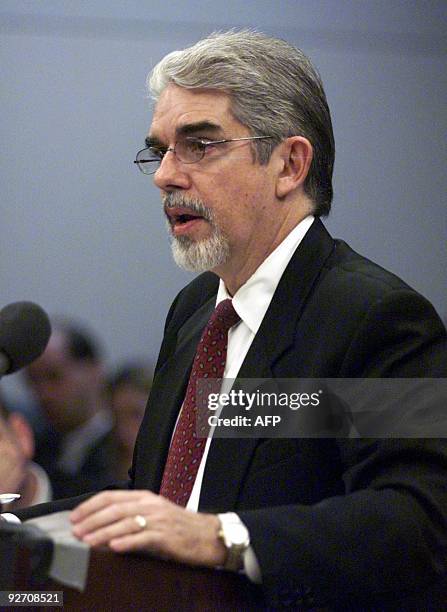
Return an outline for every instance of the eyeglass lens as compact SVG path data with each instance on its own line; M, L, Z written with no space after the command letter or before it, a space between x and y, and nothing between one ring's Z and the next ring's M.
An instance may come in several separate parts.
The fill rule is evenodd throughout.
M159 149L155 147L146 148L138 152L136 159L139 169L146 174L151 174L155 173L167 151L172 150L179 161L186 163L194 163L199 161L203 158L206 148L206 144L198 139L190 138L186 138L176 142L173 149Z

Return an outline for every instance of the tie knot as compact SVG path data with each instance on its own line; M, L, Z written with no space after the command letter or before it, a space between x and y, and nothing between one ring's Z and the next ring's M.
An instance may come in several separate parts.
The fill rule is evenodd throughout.
M238 322L240 321L240 318L233 306L232 300L228 298L222 301L218 304L211 317L209 323L211 325L216 326L223 330L228 330Z

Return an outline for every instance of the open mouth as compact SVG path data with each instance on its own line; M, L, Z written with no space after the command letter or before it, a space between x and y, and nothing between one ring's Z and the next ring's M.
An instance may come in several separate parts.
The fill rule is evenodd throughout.
M177 224L184 224L190 221L203 218L197 215L186 214L182 214L180 215L179 215L174 218L174 222Z
M199 213L196 213L186 208L179 208L165 208L165 212L167 216L173 232L177 234L185 232L195 226L201 221L206 221L205 217Z

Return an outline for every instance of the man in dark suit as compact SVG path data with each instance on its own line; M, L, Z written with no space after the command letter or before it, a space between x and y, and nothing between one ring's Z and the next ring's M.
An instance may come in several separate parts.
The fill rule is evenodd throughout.
M203 273L178 295L169 312L148 407L138 436L128 490L102 492L79 505L72 513L75 534L93 546L106 545L117 552L143 550L185 563L238 570L243 568L252 580L262 582L269 607L303 607L324 606L359 609L388 602L393 610L406 598L434 602L446 569L447 533L447 448L444 440L380 438L209 438L197 463L186 508L171 501L169 485L178 477L182 489L181 474L167 479L165 470L188 402L185 395L194 356L201 334L216 305L230 299L240 320L229 329L224 378L400 378L445 376L446 331L431 305L399 279L352 251L344 242L332 239L319 219L331 207L334 146L330 115L321 81L306 56L287 43L249 32L216 34L187 50L167 55L153 71L150 83L156 106L145 149L139 152L136 161L143 172L151 174L161 191L177 264Z

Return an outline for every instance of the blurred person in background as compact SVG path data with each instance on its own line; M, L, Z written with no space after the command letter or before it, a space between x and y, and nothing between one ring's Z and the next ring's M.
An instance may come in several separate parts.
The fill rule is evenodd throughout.
M109 393L110 405L114 419L113 437L114 457L115 464L114 477L120 479L126 479L131 465L136 438L144 413L147 401L152 384L153 372L152 367L144 361L133 361L120 366L110 378L108 387Z
M106 380L102 354L98 342L90 331L72 321L55 319L52 323L53 330L46 351L26 369L26 379L48 423L46 430L36 441L36 459L49 473L55 499L100 489L111 481L112 450L110 434L113 422L105 392Z
M50 501L52 496L50 481L45 471L37 464L32 461L34 453L34 435L31 427L24 416L18 412L10 410L2 396L0 396L0 493L19 493L21 498L6 506L4 510L12 510Z

